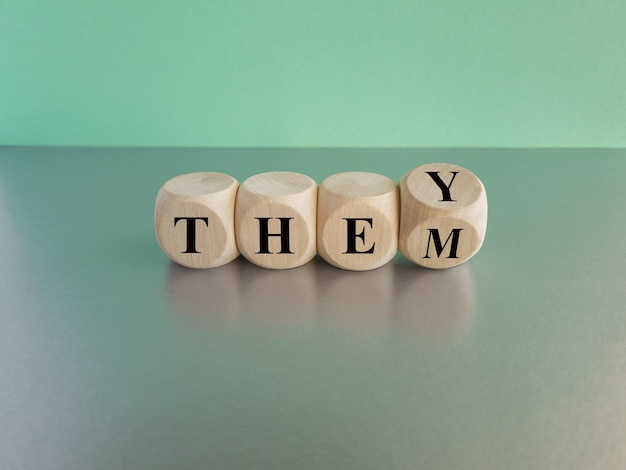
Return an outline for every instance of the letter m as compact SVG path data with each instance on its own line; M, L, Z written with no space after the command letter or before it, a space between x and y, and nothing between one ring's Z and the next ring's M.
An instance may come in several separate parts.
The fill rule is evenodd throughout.
M437 257L439 258L450 241L450 250L447 258L458 258L457 253L460 232L464 229L458 228L452 229L445 242L442 244L438 229L430 228L429 231L429 236L426 254L423 258L430 258L429 253L431 242L432 241L434 245Z

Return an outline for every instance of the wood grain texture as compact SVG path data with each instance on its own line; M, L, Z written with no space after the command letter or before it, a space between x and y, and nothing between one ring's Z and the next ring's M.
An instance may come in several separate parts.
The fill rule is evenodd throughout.
M234 229L234 207L239 184L233 177L222 173L203 172L181 175L171 179L162 186L156 198L154 218L156 236L159 244L164 252L173 260L181 265L193 268L210 268L224 265L240 255L236 245Z
M348 270L361 271L375 269L389 262L396 255L399 224L399 210L398 191L394 182L389 178L379 174L360 172L347 172L330 176L321 183L319 191L317 227L318 241L318 252L323 259L334 266Z
M486 191L481 181L470 171L459 166L443 163L431 163L419 167L406 174L399 182L401 213L399 248L403 255L418 265L436 269L452 267L463 263L472 257L481 247L485 237L488 211Z
M238 247L244 257L258 266L274 269L288 269L303 265L312 259L316 254L316 215L318 187L314 180L305 175L289 172L269 172L252 176L243 182L238 193L235 209L235 230Z

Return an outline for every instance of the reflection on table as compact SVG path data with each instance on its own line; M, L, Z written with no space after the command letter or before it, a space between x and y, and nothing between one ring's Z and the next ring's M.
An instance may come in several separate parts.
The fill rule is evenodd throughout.
M377 270L360 272L346 271L331 266L319 258L298 268L286 270L271 270L258 267L240 257L233 262L219 268L200 270L184 268L172 262L169 266L166 281L167 301L173 313L184 318L193 325L210 330L248 326L273 329L278 331L282 328L306 330L313 328L331 328L341 334L374 336L402 332L424 338L440 339L464 336L469 329L473 317L474 295L471 268L468 264L445 270L431 270L419 267L399 257Z

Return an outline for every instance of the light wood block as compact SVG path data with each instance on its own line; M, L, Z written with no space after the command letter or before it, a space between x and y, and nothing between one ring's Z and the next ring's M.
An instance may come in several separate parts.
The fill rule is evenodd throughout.
M487 224L487 199L484 185L476 176L466 169L459 166L443 163L431 163L419 167L409 172L399 182L401 213L399 248L403 255L418 265L430 268L449 268L463 263L469 259L479 250L483 243Z
M288 269L303 265L316 256L316 212L318 187L314 180L305 175L289 172L269 172L252 176L242 183L238 193L235 209L235 228L237 244L243 256L258 266L274 269Z
M332 175L322 182L319 189L317 228L318 244L318 252L323 259L332 265L346 270L361 271L375 269L389 262L396 255L399 224L398 190L394 182L386 176L372 173L358 172L348 172Z
M162 186L156 198L154 220L157 239L163 251L173 260L181 265L193 268L210 268L223 265L235 259L240 254L236 245L234 227L234 207L239 183L231 176L220 173L203 172L182 175L171 179Z

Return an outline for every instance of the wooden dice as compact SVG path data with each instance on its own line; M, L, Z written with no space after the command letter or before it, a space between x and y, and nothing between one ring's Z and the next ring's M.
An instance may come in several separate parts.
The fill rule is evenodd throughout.
M166 182L158 193L155 208L155 229L159 245L170 258L182 265L195 268L216 267L232 261L240 253L253 264L269 269L286 269L302 266L318 254L331 265L345 270L362 271L375 269L389 262L399 250L406 258L423 267L439 269L452 267L463 263L477 252L484 241L487 223L487 199L484 185L473 173L459 166L443 163L432 163L413 169L401 179L398 186L388 177L374 173L354 172L335 174L325 179L319 187L309 176L290 172L272 172L253 175L240 185L233 177L219 173L195 173L179 176Z
M394 182L388 177L373 173L355 172L349 172L332 175L322 182L319 188L317 223L318 252L323 259L332 265L344 269L358 271L375 269L389 262L396 255L399 224L398 191Z
M157 196L154 217L155 229L158 242L164 252L174 261L184 266L195 268L208 268L223 265L235 259L240 254L235 241L234 220L234 207L239 184L234 178L226 174L205 172L182 175L171 179L162 186Z
M414 169L404 176L399 183L401 202L401 216L399 240L399 249L403 255L418 265L430 268L447 268L461 264L473 256L480 248L484 240L487 222L487 201L485 189L481 181L469 171L459 166L442 163L431 163Z
M311 260L316 254L317 183L306 175L289 172L270 172L256 175L249 178L242 183L237 196L235 215L236 238L239 249L244 257L258 266L275 269L285 269L300 266Z

